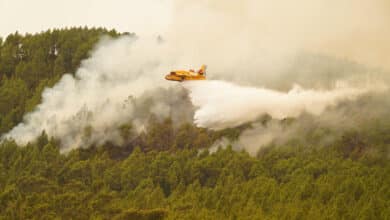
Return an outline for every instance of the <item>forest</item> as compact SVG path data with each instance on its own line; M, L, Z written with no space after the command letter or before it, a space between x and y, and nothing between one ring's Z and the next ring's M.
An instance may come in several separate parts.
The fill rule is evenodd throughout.
M266 115L258 119L258 123L280 123L284 126L294 126L294 122L309 121L304 127L299 127L295 137L281 143L275 142L261 148L255 156L228 144L215 150L208 150L214 143L223 137L233 142L246 128L251 127L250 123L238 127L215 131L197 127L187 120L179 124L169 117L162 119L150 114L145 132L135 133L131 122L123 125L120 134L125 141L120 145L108 142L102 145L84 146L62 154L59 141L47 135L44 130L36 141L20 146L12 139L2 141L0 145L0 219L308 219L390 219L390 101L384 101L376 95L362 97L358 102L346 101L340 105L350 115L357 115L354 129L337 130L316 124L316 120L309 115L277 121ZM0 40L0 134L6 133L23 120L25 114L34 110L41 101L41 95L44 88L53 86L66 73L74 73L82 61L88 57L95 44L104 36L115 38L125 35L136 37L135 33L120 33L114 30L81 27L77 28L56 29L34 34L11 34ZM386 110L367 116L355 111L357 105L360 111L380 107ZM334 138L325 142L321 140L329 136Z

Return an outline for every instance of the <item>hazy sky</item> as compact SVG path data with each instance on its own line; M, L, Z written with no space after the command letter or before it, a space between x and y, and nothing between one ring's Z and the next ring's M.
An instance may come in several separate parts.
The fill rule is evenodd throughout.
M197 54L207 50L219 43L219 50L232 51L268 47L272 53L279 50L284 51L290 48L297 48L329 54L376 66L385 66L390 70L390 0L275 0L271 1L267 0L0 0L0 36L4 37L11 33L18 31L23 34L27 32L34 33L53 28L80 26L114 28L121 32L134 32L141 36L149 35L153 36L161 35L183 45L188 51L190 45ZM228 50L230 45L237 45L234 49ZM225 33L236 33L230 36ZM215 55L216 60L221 59Z
M18 30L21 34L26 32L33 33L38 32L52 28L56 28L68 26L97 26L109 28L114 28L120 31L136 32L139 34L145 33L152 34L158 34L165 29L170 20L172 2L169 0L0 0L0 36L5 37L5 36Z

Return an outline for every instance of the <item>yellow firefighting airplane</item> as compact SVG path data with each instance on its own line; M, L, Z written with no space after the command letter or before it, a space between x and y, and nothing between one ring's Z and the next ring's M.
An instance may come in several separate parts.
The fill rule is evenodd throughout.
M166 75L165 78L167 80L176 81L183 82L181 81L192 80L204 80L206 79L205 74L206 76L206 65L202 65L200 69L196 72L194 70L190 69L189 71L183 70L181 70L171 71L170 74Z

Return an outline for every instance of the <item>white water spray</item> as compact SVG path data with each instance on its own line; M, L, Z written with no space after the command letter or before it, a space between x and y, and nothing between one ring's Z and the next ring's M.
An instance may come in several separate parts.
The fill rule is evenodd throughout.
M288 117L296 117L305 112L317 115L321 114L328 106L335 105L340 101L346 99L354 99L358 96L368 91L368 88L359 89L350 87L341 84L332 90L323 90L303 89L297 85L288 92L282 92L264 88L246 87L223 81L211 80L213 81L196 81L183 83L183 86L189 90L191 100L197 109L194 116L194 122L200 127L211 128L216 130L240 125L247 122L250 122L263 115L268 114L274 118L281 119Z

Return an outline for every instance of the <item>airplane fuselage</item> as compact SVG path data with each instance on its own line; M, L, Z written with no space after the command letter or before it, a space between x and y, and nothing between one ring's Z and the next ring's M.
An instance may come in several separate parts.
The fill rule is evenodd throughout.
M167 80L176 81L183 82L181 81L192 80L205 80L206 78L205 74L206 72L206 65L202 65L200 69L196 72L193 70L192 69L188 71L184 70L181 70L171 71L170 74L166 75L165 78Z
M202 74L200 74L195 72L180 70L176 71L169 72L171 73L167 75L165 77L166 80L177 81L181 82L187 80L204 80L207 78Z

